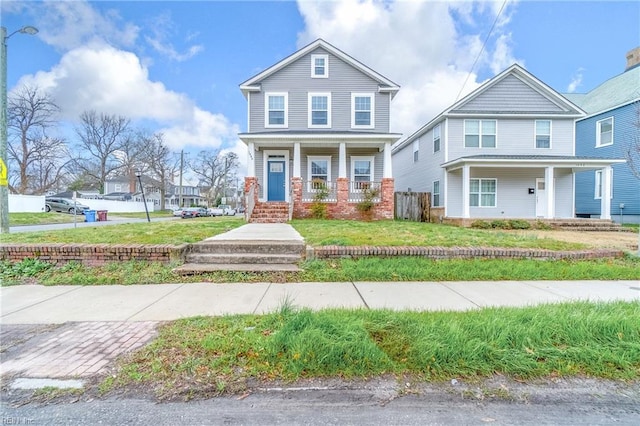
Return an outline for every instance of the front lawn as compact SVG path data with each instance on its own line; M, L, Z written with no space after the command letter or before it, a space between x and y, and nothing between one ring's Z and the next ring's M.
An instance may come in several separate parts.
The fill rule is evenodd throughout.
M9 222L10 226L39 225L47 224L70 223L74 223L74 216L68 213L48 212L42 212L40 213L9 213ZM79 222L84 222L84 215L77 215L75 220Z

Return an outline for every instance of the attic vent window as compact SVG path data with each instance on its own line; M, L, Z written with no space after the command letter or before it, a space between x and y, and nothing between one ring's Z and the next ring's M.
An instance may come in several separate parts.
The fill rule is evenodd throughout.
M328 66L328 55L311 55L311 78L327 78L329 73Z

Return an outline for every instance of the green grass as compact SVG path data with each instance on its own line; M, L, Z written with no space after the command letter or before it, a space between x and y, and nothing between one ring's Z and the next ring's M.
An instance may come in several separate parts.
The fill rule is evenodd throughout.
M607 379L636 380L640 375L640 302L594 303L580 302L523 308L496 308L465 312L398 312L375 310L328 310L317 312L297 310L287 303L277 312L261 316L251 315L183 319L163 326L156 340L127 359L103 389L146 383L164 397L186 388L191 395L196 392L213 393L240 391L248 379L279 380L320 377L364 378L385 374L411 375L420 380L437 381L459 378L477 379L499 374L518 379L583 375Z
M69 223L74 223L74 216L66 213L48 212L43 212L41 213L9 213L9 222L10 226L39 225L46 224ZM84 215L77 215L76 219L79 223L84 221Z
M534 236L522 236L500 231L463 228L454 226L437 224L387 220L371 222L303 219L291 221L292 226L304 237L308 244L319 246L333 245L348 246L431 246L454 247L478 247L535 248L555 250L564 250L583 249L589 247L583 244L563 242L545 238L538 238Z
M72 229L36 232L26 232L7 234L3 235L2 239L4 243L83 243L96 244L100 243L111 244L172 244L193 243L240 226L245 223L242 218L228 217L220 218L208 217L208 218L182 219L154 222L144 222L102 226L85 227Z

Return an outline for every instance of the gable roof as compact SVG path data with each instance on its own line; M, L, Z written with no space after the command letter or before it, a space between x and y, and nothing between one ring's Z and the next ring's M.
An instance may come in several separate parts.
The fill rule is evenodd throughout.
M251 78L240 84L240 88L246 98L249 91L260 91L259 82L271 75L319 47L327 51L360 71L376 81L380 84L380 91L384 91L391 92L392 99L401 87L399 85L370 68L350 56L329 43L321 39L318 39L302 48Z
M486 82L463 98L456 102L393 148L394 153L406 146L448 117L459 117L467 115L509 115L524 116L528 114L541 114L560 115L567 118L580 118L586 115L585 111L537 78L518 64L514 64ZM550 105L554 105L554 110L547 111L505 110L490 111L486 110L476 110L468 107L465 111L465 106L471 105L493 88L509 80L524 85Z
M594 114L603 112L640 100L640 67L635 67L627 70L623 73L608 80L586 94L566 94L565 96L581 107L589 114Z

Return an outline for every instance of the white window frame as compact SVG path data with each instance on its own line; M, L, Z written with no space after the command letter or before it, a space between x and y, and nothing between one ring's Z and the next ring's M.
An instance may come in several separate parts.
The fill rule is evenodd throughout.
M315 92L311 93L308 93L308 128L331 128L331 96L330 92ZM327 124L317 125L312 125L312 101L313 97L327 97Z
M375 97L374 93L352 93L351 100L351 127L361 129L371 129L375 128ZM370 100L370 111L369 109L370 117L370 123L366 125L356 125L356 105L355 101L356 97L368 97Z
M265 128L288 128L288 92L266 92L264 97L265 119ZM270 112L269 105L269 97L281 96L284 97L284 124L269 124L269 113Z
M433 137L433 152L435 153L440 151L441 147L441 125L439 124L434 127L432 131ZM436 140L437 142L437 150L436 147Z
M350 156L350 169L351 173L350 176L351 184L351 188L353 192L362 192L362 189L357 188L355 177L355 161L370 161L370 178L368 182L374 182L375 176L375 156Z
M498 131L498 127L497 120L493 119L464 119L464 127L463 142L464 148L479 149L496 149L498 146L498 139L497 135ZM478 139L479 146L475 147L467 146L466 142L467 130L467 123L471 121L478 121ZM483 146L483 130L482 126L483 122L495 122L495 133L491 134L494 138L495 142L494 146ZM488 136L489 134L485 135Z
M114 191L112 192L122 192L122 184L114 184Z
M312 54L311 57L311 78L328 78L329 74L329 58L327 54ZM316 68L315 63L316 59L324 59L324 74L316 74Z
M441 195L440 180L435 180L437 181L433 181L432 192L432 207L441 207ZM436 186L437 188L437 193L436 190ZM437 198L437 203L436 200L436 196Z
M534 125L534 148L537 149L551 149L552 147L552 120L535 120ZM539 148L537 139L539 134L538 133L538 127L537 127L539 122L548 122L549 124L549 134L547 135L540 134L540 136L548 136L549 138L549 146L547 147L540 147Z
M471 178L469 181L469 206L479 208L497 208L498 188L498 184L496 178ZM488 192L484 193L482 190L482 181L495 181L495 192ZM482 205L482 194L494 194L494 205ZM471 181L478 181L478 192L471 192ZM471 202L471 194L478 194L478 205L473 205Z
M596 122L596 148L600 147L609 146L613 145L614 141L614 117L612 116L603 119ZM611 120L611 142L603 144L601 140L602 133L601 128L603 122Z
M319 156L316 155L312 156L307 156L307 170L308 192L315 192L318 190L313 188L312 181L312 161L317 160L327 161L327 177L326 181L327 183L331 182L331 156Z
M419 161L419 155L420 139L415 139L417 140L414 140L412 145L413 153L413 162L415 163Z
M595 173L594 197L594 199L602 199L602 170L596 170ZM613 168L610 168L610 199L613 199L613 193L614 187L613 183L614 173Z

